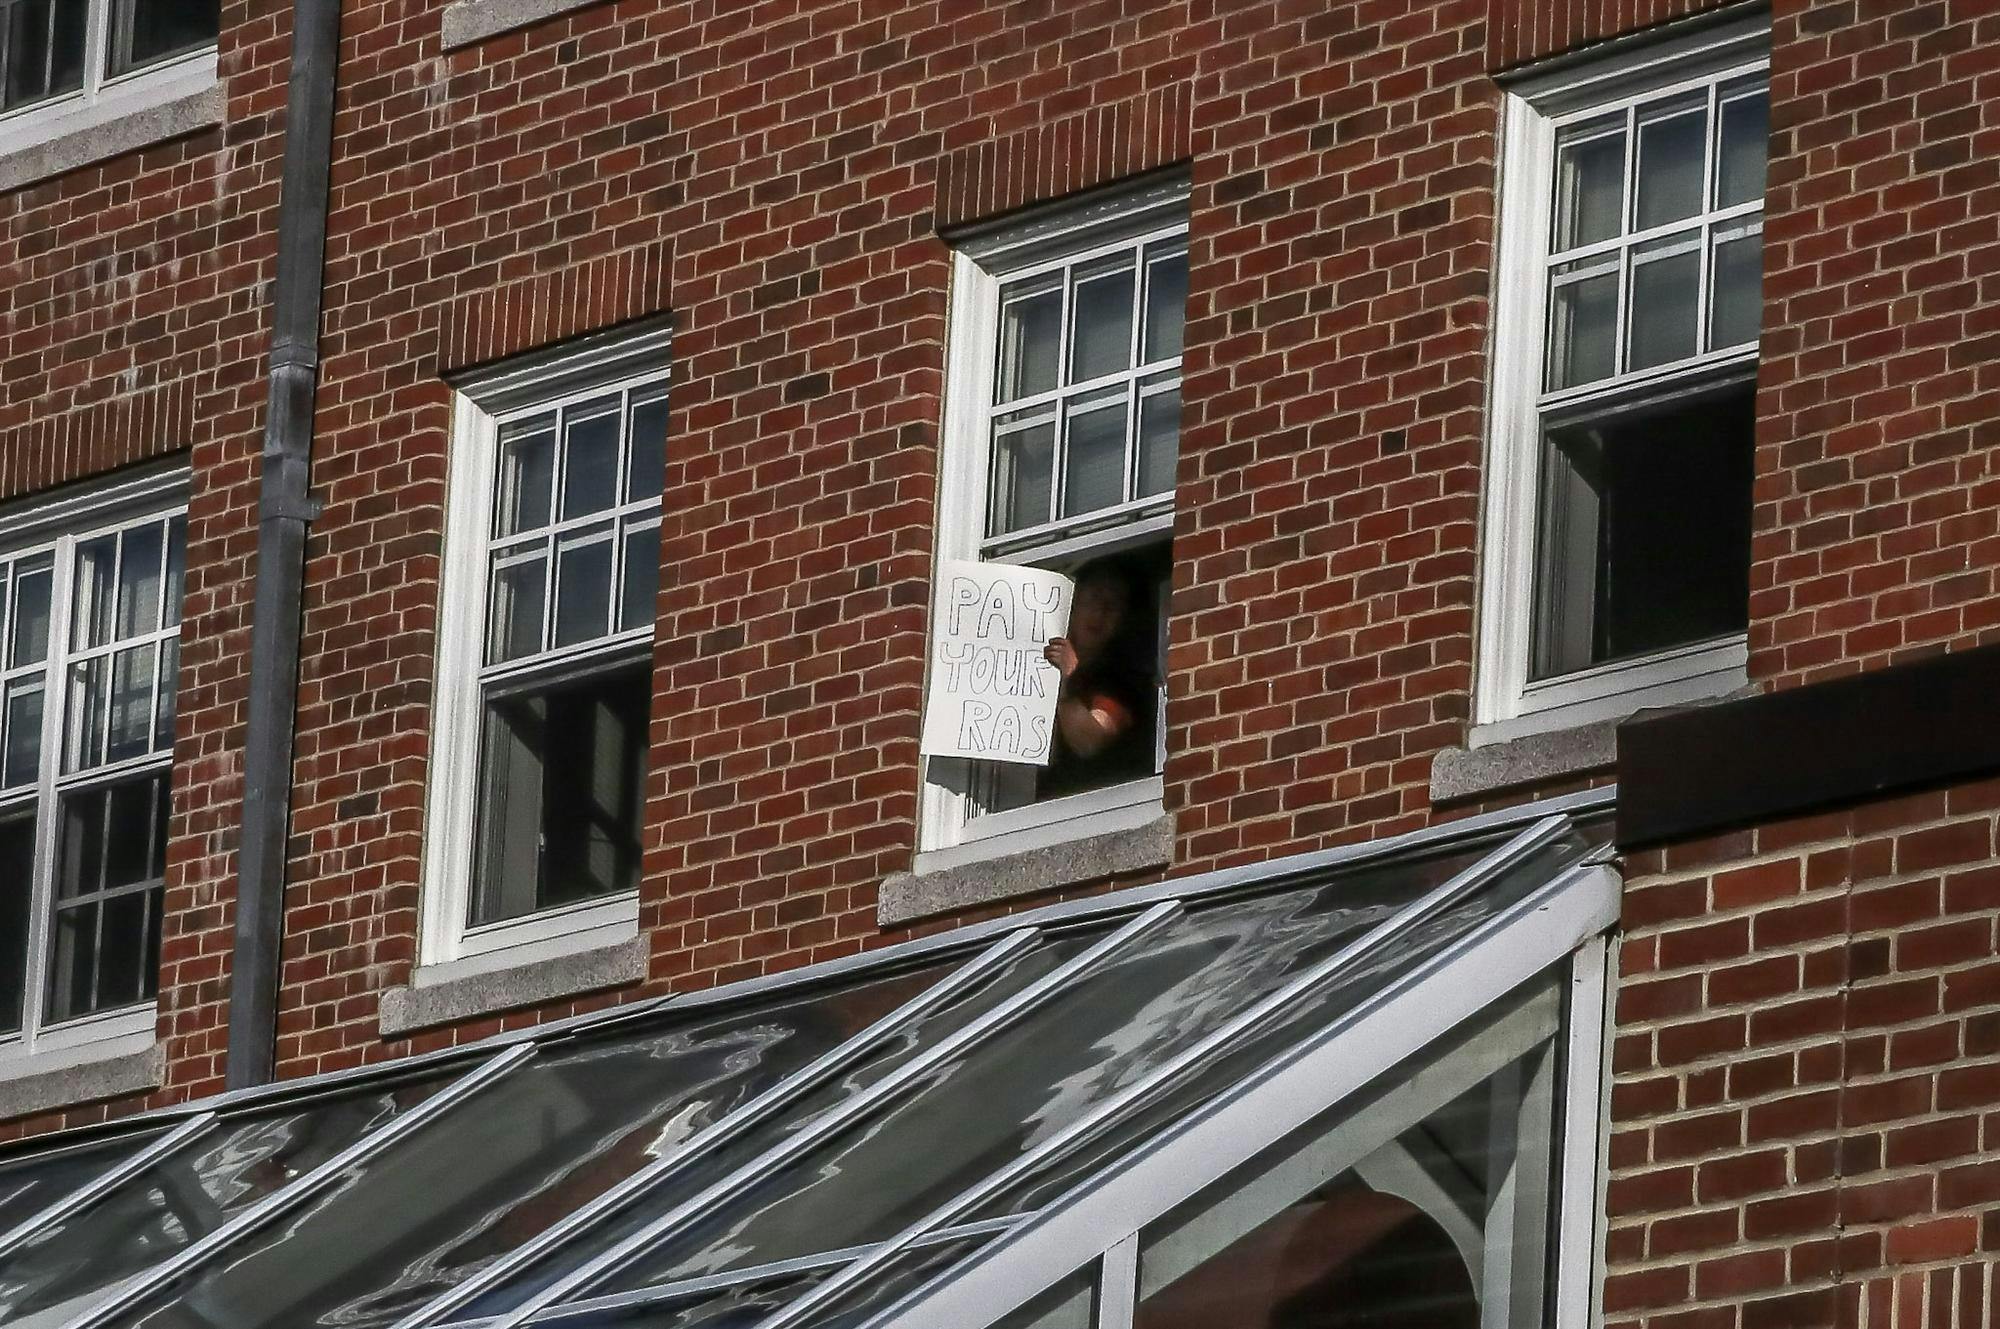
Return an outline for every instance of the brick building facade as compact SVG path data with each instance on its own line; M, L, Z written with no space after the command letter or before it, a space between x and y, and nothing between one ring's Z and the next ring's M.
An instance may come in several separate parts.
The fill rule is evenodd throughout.
M1568 794L1615 809L1624 884L1605 1109L1602 1321L1618 1327L1984 1325L2000 1320L2000 758L1984 693L2000 609L2000 8L1970 0L1422 0L917 4L615 0L347 0L341 17L283 921L275 1064L288 1080L473 1042L501 1031L839 957L1040 903L1285 857ZM38 137L33 103L0 120L0 553L10 521L135 475L185 476L187 522L155 1024L102 1057L23 1047L6 1130L32 1136L215 1094L228 1051L254 560L291 22L276 0L223 0L207 72L140 112ZM937 559L951 554L954 344L981 244L1136 189L1184 222L1186 288L1171 495L1132 491L1130 549L1171 546L1159 793L1085 827L980 843L919 756ZM1762 204L1725 196L1726 142L1699 165L1702 292L1714 299L1730 242L1762 253L1754 352L1728 357L1718 312L1693 313L1703 393L1753 389L1746 614L1713 664L1533 716L1537 676L1497 700L1503 374L1546 294L1509 307L1509 209L1536 178L1522 135L1621 97L1641 128L1688 51L1718 127L1734 92L1769 89ZM512 428L516 367L657 333L669 384L634 907L574 944L530 930L519 952L475 953L437 904L439 769L479 747L439 737L440 656L452 648L447 564L467 557L452 472L473 412ZM1554 369L1524 409L1575 420ZM1639 318L1639 255L1614 279Z

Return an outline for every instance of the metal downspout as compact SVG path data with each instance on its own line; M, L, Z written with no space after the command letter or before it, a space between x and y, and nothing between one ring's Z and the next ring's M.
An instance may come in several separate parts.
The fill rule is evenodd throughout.
M272 316L267 414L263 437L241 832L225 1082L231 1090L266 1083L273 1078L296 705L299 672L305 546L308 524L318 513L308 488L314 401L318 378L321 308L340 21L339 0L295 0Z

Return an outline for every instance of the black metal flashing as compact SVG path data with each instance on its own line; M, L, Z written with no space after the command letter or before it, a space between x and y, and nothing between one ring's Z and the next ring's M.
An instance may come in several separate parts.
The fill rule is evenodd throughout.
M1937 657L1738 700L1629 721L1618 730L1616 842L1624 849L1684 839L1930 785L2000 772L2000 645L1954 651Z

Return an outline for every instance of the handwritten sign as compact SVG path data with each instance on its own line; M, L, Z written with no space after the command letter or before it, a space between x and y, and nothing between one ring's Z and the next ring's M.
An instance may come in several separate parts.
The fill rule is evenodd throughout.
M1066 631L1074 586L1067 576L1039 569L947 559L940 568L928 698L921 749L925 755L965 757L1044 766L1049 757L1060 674L1042 655L1048 640Z

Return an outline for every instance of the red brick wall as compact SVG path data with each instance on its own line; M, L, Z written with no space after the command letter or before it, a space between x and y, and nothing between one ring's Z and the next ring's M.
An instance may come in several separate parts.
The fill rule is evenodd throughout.
M1752 596L1752 676L1784 686L2000 636L2000 525L2000 432L2000 97L2000 13L1979 0L1901 4L1780 4L1774 28L1773 155L1766 214L1766 309Z
M2000 906L2000 781L1892 800L1636 856L1629 862L1611 1107L1607 1324L1618 1329L1719 1329L1833 1325L1980 1329L1994 1322L2000 1192Z

